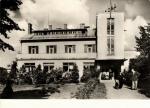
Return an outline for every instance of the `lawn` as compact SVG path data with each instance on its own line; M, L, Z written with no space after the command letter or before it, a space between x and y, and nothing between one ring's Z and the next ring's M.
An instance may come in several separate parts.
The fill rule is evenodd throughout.
M60 86L56 85L50 84L52 85L47 85L47 87L43 89L43 88L42 86L36 87L33 85L13 85L13 92L14 90L13 96L8 99L47 99L50 95L51 94L56 92L60 92L59 91L57 88ZM2 93L4 86L1 86L0 90L0 94L3 94ZM0 98L2 98L1 95L0 96Z
M98 81L93 80L86 83L73 84L63 84L65 85L59 84L51 84L47 85L45 89L44 90L42 86L38 87L33 86L35 85L13 85L13 90L14 92L13 97L9 98L10 99L72 99L70 98L77 99L106 99L106 89L104 84L103 83L99 83ZM0 94L1 94L4 87L5 86L0 86Z

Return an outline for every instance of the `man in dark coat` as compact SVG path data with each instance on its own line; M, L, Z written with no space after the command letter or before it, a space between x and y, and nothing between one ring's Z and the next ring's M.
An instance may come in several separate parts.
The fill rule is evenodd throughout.
M140 73L139 73L133 69L131 70L132 72L132 78L131 76L132 82L132 90L136 90L137 88L138 83L138 79L140 75Z

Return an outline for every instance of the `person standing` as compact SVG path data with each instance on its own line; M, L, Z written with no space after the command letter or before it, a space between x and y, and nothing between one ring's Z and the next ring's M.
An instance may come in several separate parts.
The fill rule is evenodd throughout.
M123 75L124 74L120 73L119 78L119 88L120 90L123 86Z
M113 69L114 75L115 84L114 88L117 89L119 89L119 71L117 69Z
M138 83L138 79L140 75L141 74L133 69L131 70L132 74L132 78L131 76L132 82L132 90L136 90L137 88Z

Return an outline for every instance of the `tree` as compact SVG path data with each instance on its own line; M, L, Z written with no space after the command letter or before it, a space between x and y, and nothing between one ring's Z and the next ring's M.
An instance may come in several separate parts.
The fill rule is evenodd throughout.
M149 58L150 56L150 31L147 30L149 29L145 29L145 28L141 26L140 28L139 26L140 32L140 37L135 37L136 39L137 47L136 45L137 52L138 50L141 54L142 55Z
M19 72L17 68L17 63L18 62L14 61L11 67L11 69L9 74L9 78L12 79L17 79L17 73Z
M8 32L11 32L13 30L22 30L18 25L17 23L12 20L9 16L9 12L7 11L14 11L12 12L19 10L19 6L22 4L21 0L0 0L0 34L1 38L3 36L8 39L9 39L8 34ZM5 42L0 38L0 50L5 51L5 49L11 50L14 51L14 48L12 46Z
M78 83L79 81L79 73L78 66L75 64L74 63L73 69L71 73L71 78L73 83Z
M136 45L137 52L138 50L140 52L140 56L138 58L138 63L142 64L145 64L145 67L142 68L149 69L147 70L150 74L149 70L150 71L150 31L147 29L150 27L141 27L143 26L139 27L140 31L140 35L142 36L138 37L134 37L136 38L137 47ZM136 64L138 65L140 64Z
M5 84L7 79L8 74L7 69L0 67L0 84Z
M136 37L135 36L137 45L136 48L138 52L139 50L140 54L139 58L142 59L142 60L139 60L140 63L141 61L144 60L144 61L149 62L150 60L150 31L147 29L150 27L141 27L143 26L139 27L140 31L140 37Z
M135 37L136 39L136 45L137 43L136 48L138 52L139 50L140 54L136 59L132 60L131 60L130 64L131 68L133 68L139 72L141 73L139 81L139 86L143 88L143 89L147 89L147 87L142 87L143 85L145 86L149 85L150 79L149 81L150 77L150 30L149 32L148 27L141 27L143 26L139 27L140 31L140 37Z

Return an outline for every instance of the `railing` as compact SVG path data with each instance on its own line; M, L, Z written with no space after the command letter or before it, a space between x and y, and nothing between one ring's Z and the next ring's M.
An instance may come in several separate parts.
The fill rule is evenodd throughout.
M77 38L97 38L95 36L91 36L77 35L67 35L61 36L63 35L58 35L52 36L46 35L42 36L44 35L37 35L39 36L35 36L28 38L22 38L22 40L26 40L26 39L30 40L37 39L70 39L74 38L72 39Z
M19 59L92 59L96 58L96 53L64 53L62 54L18 54L17 57Z

